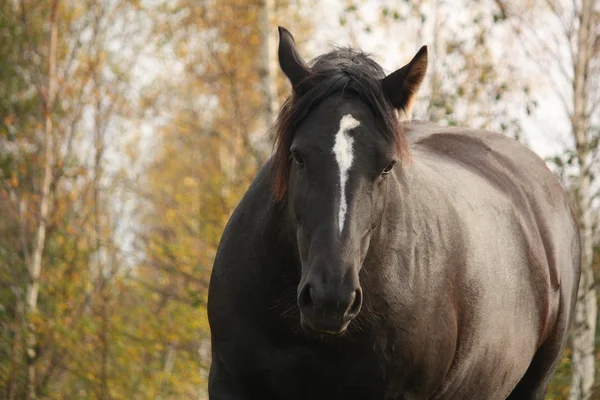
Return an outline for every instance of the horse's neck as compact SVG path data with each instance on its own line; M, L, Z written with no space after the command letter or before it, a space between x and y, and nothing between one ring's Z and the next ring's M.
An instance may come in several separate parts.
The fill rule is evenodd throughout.
M268 215L266 225L270 239L273 251L272 256L276 258L288 268L297 268L300 272L299 258L296 240L296 234L291 220L290 219L290 214L287 208L287 203L277 203L271 205Z
M398 274L408 279L415 274L419 273L413 262L416 254L421 251L429 251L426 235L428 220L427 210L410 189L412 177L411 172L405 173L401 172L388 182L386 197L386 202L379 228L375 230L369 246L369 250L365 263L374 279L373 285L387 285L386 277Z

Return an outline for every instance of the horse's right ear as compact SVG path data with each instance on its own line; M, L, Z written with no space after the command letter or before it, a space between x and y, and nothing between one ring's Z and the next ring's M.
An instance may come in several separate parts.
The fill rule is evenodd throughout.
M412 108L416 95L417 91L423 82L427 68L428 60L427 47L423 46L408 64L381 80L382 88L395 109L404 111L409 120L411 116Z
M295 90L300 82L307 76L310 74L310 70L299 54L295 41L291 33L286 28L279 26L278 28L280 39L278 53L280 66L282 70L288 78Z

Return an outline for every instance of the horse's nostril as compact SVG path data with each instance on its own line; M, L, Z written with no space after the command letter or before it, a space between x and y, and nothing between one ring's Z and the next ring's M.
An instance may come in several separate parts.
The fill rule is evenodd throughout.
M298 297L298 305L300 309L305 315L309 314L313 311L314 307L313 299L312 298L310 285L306 284L302 289Z
M362 306L362 291L361 289L357 289L353 294L353 299L344 316L347 319L351 319L357 316Z

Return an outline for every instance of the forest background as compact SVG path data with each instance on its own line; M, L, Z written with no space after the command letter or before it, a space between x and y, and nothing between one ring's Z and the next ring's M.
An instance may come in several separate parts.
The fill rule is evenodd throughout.
M388 73L407 63L423 44L429 47L429 67L412 118L496 130L521 141L542 156L570 194L580 221L584 265L575 320L568 345L548 393L548 399L597 399L600 360L596 350L597 286L600 257L600 0L421 0L409 1L259 0L0 0L0 399L204 399L210 358L210 335L206 314L207 289L213 258L225 223L259 168L271 154L272 139L267 132L290 88L276 64L277 24L292 30L306 60L340 45L358 47L372 54Z

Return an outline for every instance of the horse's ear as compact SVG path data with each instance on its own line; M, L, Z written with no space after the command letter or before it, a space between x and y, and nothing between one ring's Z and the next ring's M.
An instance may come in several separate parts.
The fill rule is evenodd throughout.
M424 79L427 67L427 47L423 46L408 64L392 73L383 79L381 81L384 92L396 110L403 110L410 120L410 117L416 93Z
M278 27L280 39L278 53L280 66L282 70L288 78L294 88L307 76L310 74L310 70L299 54L295 41L291 33L286 28L280 26Z

